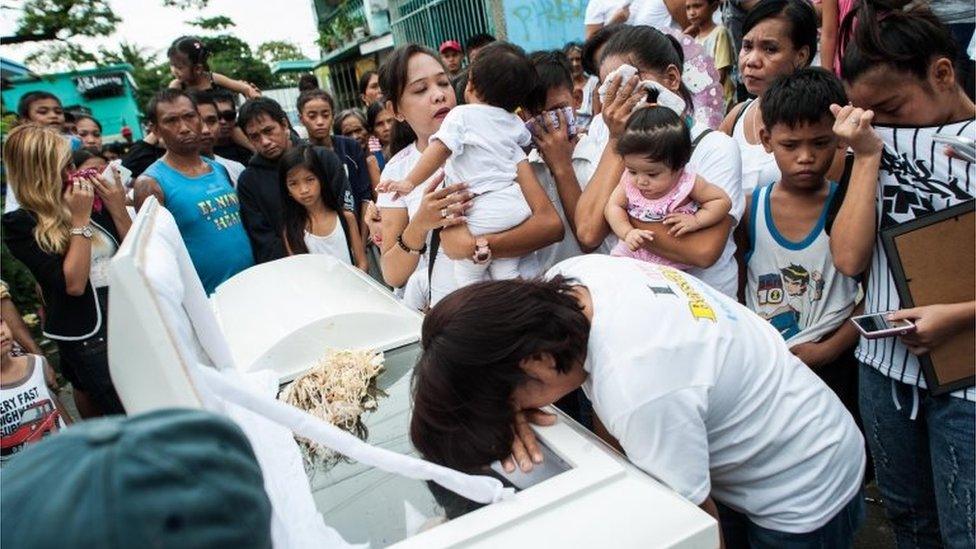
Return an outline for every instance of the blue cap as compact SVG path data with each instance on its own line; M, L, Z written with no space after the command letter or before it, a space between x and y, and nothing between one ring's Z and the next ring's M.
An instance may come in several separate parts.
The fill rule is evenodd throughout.
M210 548L214 547L271 548L270 522L271 505L264 490L262 474L250 444L237 424L221 416L196 410L159 410L131 417L120 416L87 421L55 434L10 459L0 474L2 485L0 536L6 546L24 548L72 547L77 548Z

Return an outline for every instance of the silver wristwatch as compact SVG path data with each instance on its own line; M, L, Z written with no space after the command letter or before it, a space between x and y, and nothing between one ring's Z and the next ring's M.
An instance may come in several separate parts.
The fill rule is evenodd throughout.
M78 228L73 228L69 231L71 236L83 236L84 238L91 239L93 238L94 233L90 225L86 225L86 226Z

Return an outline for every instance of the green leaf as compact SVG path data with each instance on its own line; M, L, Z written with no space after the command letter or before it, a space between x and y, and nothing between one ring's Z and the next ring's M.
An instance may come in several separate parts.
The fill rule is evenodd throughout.
M235 23L228 16L214 16L212 17L200 17L186 22L187 24L198 27L205 30L215 31L219 31L234 27Z

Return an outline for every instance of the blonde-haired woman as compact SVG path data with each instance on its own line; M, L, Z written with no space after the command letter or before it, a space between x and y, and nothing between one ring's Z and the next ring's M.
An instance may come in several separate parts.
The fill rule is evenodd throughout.
M108 264L131 225L121 186L98 177L72 177L71 147L57 130L28 123L11 131L3 148L3 157L8 181L20 206L17 210L4 214L2 219L3 239L14 257L26 265L41 288L45 305L44 334L58 344L61 372L74 385L76 405L83 417L125 412L110 380L107 357L106 330L108 294ZM93 203L96 195L100 199L101 205Z

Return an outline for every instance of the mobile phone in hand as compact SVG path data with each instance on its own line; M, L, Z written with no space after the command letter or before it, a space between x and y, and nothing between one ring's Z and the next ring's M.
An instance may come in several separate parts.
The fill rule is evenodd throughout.
M940 134L935 134L932 138L935 142L950 146L954 152L956 156L968 162L976 162L976 142L971 138L961 136Z
M892 321L887 318L893 311L877 313L852 317L850 320L862 335L867 339L876 339L901 336L914 332L918 329L915 324L908 320L898 320Z

